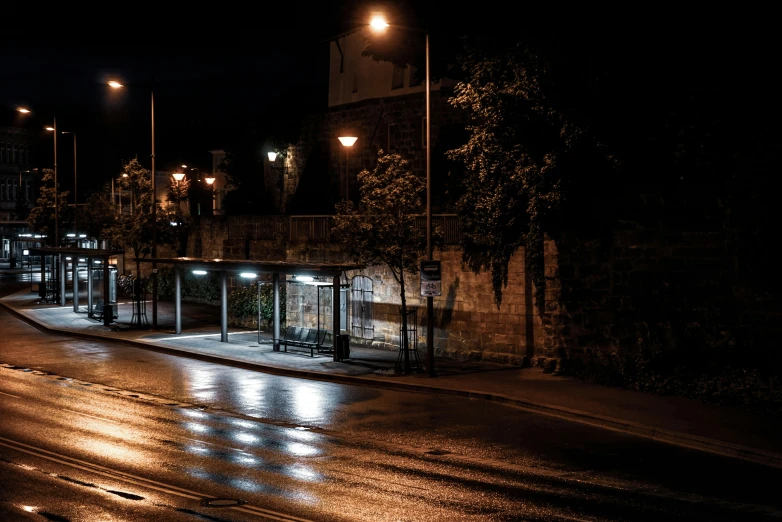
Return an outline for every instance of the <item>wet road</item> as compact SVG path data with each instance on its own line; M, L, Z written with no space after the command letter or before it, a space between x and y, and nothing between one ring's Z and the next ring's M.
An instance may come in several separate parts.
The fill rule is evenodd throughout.
M767 519L779 508L780 471L669 446L490 403L278 377L121 346L45 335L0 310L0 520L150 520L356 520L740 520ZM208 501L222 498L242 501L239 506L211 506Z

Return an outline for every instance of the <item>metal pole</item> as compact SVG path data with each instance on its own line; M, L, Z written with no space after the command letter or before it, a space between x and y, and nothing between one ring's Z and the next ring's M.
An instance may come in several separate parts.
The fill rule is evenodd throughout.
M227 273L225 270L220 271L221 295L221 342L228 342L228 333L227 329L228 317L228 306Z
M426 222L427 247L427 260L433 260L432 239L431 185L431 136L430 67L429 36L427 31L425 39L425 47L426 117L427 121L426 134ZM427 296L427 360L428 376L433 377L436 375L434 366L433 323L433 296Z
M175 286L175 334L179 335L182 331L181 310L181 273L179 268L175 266L174 270Z
M55 246L59 248L59 197L58 180L57 157L57 127L56 118L55 116L53 121L54 137L54 184L55 188L54 192L55 198Z
M333 276L332 285L332 328L333 334L332 338L333 344L333 361L340 361L341 349L341 342L340 317L341 313L340 296L340 279L339 275Z
M78 269L78 257L74 257L72 263L72 278L73 300L73 311L77 313L79 312L79 292Z
M77 133L73 132L73 140L74 162L74 205L78 205L77 192L77 149L76 134Z
M157 314L158 281L157 276L157 264L155 260L157 255L156 246L156 184L155 161L155 130L154 107L154 92L151 92L151 165L152 187L152 237L151 254L153 259L152 264L152 325L153 329L158 329Z
M273 351L280 351L280 283L279 273L274 272L273 275Z
M258 339L259 346L261 342L261 282L256 280L257 288L257 317Z

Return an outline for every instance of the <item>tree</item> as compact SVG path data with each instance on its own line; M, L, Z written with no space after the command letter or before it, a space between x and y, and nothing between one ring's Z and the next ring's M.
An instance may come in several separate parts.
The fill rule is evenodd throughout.
M378 163L372 172L365 170L359 173L360 199L357 209L350 200L338 203L334 227L332 231L333 239L344 246L346 251L352 253L356 261L363 265L387 265L400 287L402 323L402 344L404 352L404 371L409 374L410 368L407 328L407 308L405 292L405 273L416 275L419 261L425 253L426 242L425 231L415 228L415 212L420 212L422 207L422 194L426 185L421 179L413 174L408 163L397 154L384 154L382 150L378 152Z
M523 46L517 45L500 52L488 54L474 49L465 55L461 63L467 79L457 84L451 104L468 112L470 122L468 129L470 135L466 144L448 152L449 157L464 164L457 205L462 224L463 261L474 271L490 269L495 302L499 306L502 300L502 291L508 282L508 264L515 252L523 245L535 287L535 300L539 310L544 311L545 280L544 273L544 237L560 206L562 195L563 173L596 175L579 158L587 159L586 150L601 149L599 144L590 142L593 147L586 146L586 133L567 119L545 95L547 67Z
M80 205L77 210L75 217L75 225L78 230L86 233L89 238L106 238L106 231L112 227L117 219L117 215L112 201L106 192L101 192L90 195L85 205Z
M66 202L69 195L69 191L58 192L54 183L54 171L50 169L43 169L37 206L32 209L27 217L28 224L33 231L47 236L47 243L52 246L56 244L55 231L59 224L60 233L72 223L72 212ZM57 216L57 224L55 220L55 201L58 201Z
M149 170L142 167L136 157L124 166L120 175L116 181L116 186L129 197L128 206L108 227L104 228L103 237L115 248L131 249L136 259L146 257L151 251L153 232L153 222L151 210L152 202L152 187ZM158 236L164 243L170 227L163 210L156 204ZM140 278L140 262L136 261L138 278Z
M164 223L171 224L175 224L173 230L165 229L171 233L165 233L162 237L163 242L175 244L178 256L183 256L186 243L187 228L190 223L189 216L183 215L182 208L182 202L189 200L191 182L186 177L179 181L174 180L170 183L167 189L167 197L168 201L162 210L164 217Z

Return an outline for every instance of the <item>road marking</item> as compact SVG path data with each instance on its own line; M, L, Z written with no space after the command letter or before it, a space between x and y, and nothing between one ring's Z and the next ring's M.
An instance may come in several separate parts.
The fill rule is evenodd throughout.
M0 391L0 395L2 395L14 398L20 399L22 398L11 394Z
M50 451L0 436L0 445L11 449L84 471L124 482L193 500L201 501L219 498L209 495L205 495L198 492L120 471ZM274 520L289 522L311 522L310 520L267 509L249 505L226 507L230 509L256 515L261 515Z
M114 424L121 424L120 422L105 418L73 410L67 409L62 410L68 412L75 414L86 417Z

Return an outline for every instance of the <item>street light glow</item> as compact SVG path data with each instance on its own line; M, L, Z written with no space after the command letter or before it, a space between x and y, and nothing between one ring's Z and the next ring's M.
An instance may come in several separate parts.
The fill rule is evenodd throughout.
M44 130L51 131L55 131L54 127L50 126L48 126L44 128L46 129Z
M342 145L346 147L350 147L354 145L358 138L356 137L338 137L338 139L341 143Z
M270 162L274 162L276 161L277 153L273 151L272 152L268 152L267 155Z
M17 107L17 111L24 114L27 114L31 112L30 110L23 107L19 107L18 109Z
M248 272L244 272L240 273L240 275L242 278L252 279L257 277L257 274Z
M124 85L116 81L112 80L108 82L108 84L111 88L118 89L124 87Z
M211 176L207 176L205 179L205 180L208 185L212 185L215 182L216 178Z
M182 163L181 168L188 168L187 165L183 164Z
M377 32L381 32L385 30L389 25L384 17L380 15L377 15L372 17L370 21L370 26L373 30Z
M174 173L172 176L176 182L180 182L184 179L185 175L186 174L182 173L177 172L179 173Z

